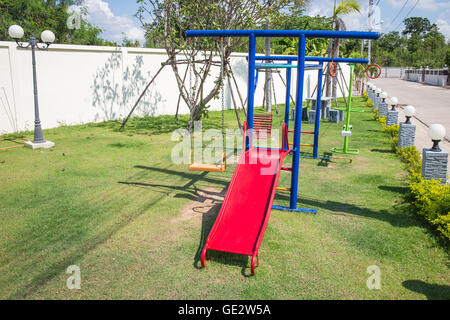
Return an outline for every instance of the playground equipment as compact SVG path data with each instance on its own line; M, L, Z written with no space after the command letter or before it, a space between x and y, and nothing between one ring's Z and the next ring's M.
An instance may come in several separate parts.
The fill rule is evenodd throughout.
M221 53L220 51L221 59L220 80L222 83L220 90L221 92L222 118L222 132L221 130L222 138L222 163L218 164L206 164L195 161L195 156L194 145L193 140L194 134L191 134L191 148L192 162L188 169L191 171L218 172L224 172L226 169L226 163L225 140L225 134L224 107L225 103L224 94L224 85L223 81L224 79L225 59L223 42L223 38L220 39L221 47ZM192 78L190 75L190 88L192 88ZM193 115L191 112L190 117L191 123ZM190 68L190 72L192 72L192 68Z
M369 60L365 59L335 58L320 57L305 57L305 62L317 62L317 64L305 64L304 70L318 70L316 101L316 116L314 126L314 131L301 131L301 134L305 134L314 135L314 144L300 144L301 152L303 147L313 147L313 159L327 159L329 158L318 157L319 135L321 112L322 89L324 62L333 63L367 64ZM276 61L276 63L255 64L256 71L257 69L262 67L266 69L273 68L286 68L286 83L285 116L284 122L289 126L290 102L291 81L292 77L291 74L293 68L298 68L298 66L292 64L293 61L298 62L298 56L255 56L255 60L260 61ZM346 110L348 109L334 108L337 110ZM310 158L309 156L301 155L299 156ZM294 130L289 130L290 134L294 132ZM256 77L255 84L257 81L257 75Z
M203 249L201 258L202 266L206 266L205 262L207 250L215 250L247 255L251 255L251 273L255 274L255 263L259 266L259 258L258 251L264 235L272 209L300 212L307 212L318 213L314 209L297 208L299 167L301 136L301 122L305 60L306 38L339 38L362 39L378 39L381 34L369 32L319 31L289 30L193 30L185 32L187 37L247 37L249 40L247 120L244 126L244 147L220 211ZM288 135L288 122L283 123L282 148L253 147L255 70L256 66L256 37L292 37L299 38L299 47L297 61L297 87L295 113L295 120L293 134L293 148L289 148ZM273 205L278 181L281 170L291 172L291 187L285 190L290 190L290 202L289 207ZM292 154L292 165L289 169L282 166L283 161L288 154Z
M331 151L335 153L354 154L358 154L360 150L356 149L350 149L348 146L349 141L349 137L351 137L352 133L351 131L352 127L350 124L350 116L352 112L365 112L361 109L352 109L352 92L353 88L354 68L354 64L350 64L350 82L349 86L348 105L347 109L341 108L334 108L337 110L342 110L346 111L346 123L342 132L342 136L344 136L344 148L332 148Z

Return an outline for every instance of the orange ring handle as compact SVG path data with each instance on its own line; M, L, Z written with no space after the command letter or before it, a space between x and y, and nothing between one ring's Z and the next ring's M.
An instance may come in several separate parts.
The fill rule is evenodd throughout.
M332 62L328 64L328 72L331 77L335 77L336 75L337 68L335 63L332 60ZM332 72L332 68L333 66L333 70Z
M378 79L376 78L380 77L381 73L382 73L382 69L378 64L374 63L369 65L368 66L366 70L366 74L368 78L373 79ZM378 68L378 74L374 76L372 76L369 74L369 70L371 67L375 67Z

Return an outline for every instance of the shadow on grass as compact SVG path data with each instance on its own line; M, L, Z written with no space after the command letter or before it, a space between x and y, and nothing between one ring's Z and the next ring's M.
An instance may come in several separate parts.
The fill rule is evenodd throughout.
M403 208L394 208L396 212L390 212L386 210L381 210L377 211L370 209L361 207L351 204L334 201L322 201L314 199L302 198L298 199L300 205L305 204L313 208L319 209L320 208L333 212L350 214L370 218L376 219L387 222L396 227L407 227L423 225L417 218L411 215L407 214ZM277 194L276 199L288 201L290 197L282 194Z
M209 211L203 214L202 219L202 223L200 239L198 248L195 255L193 264L194 268L198 269L202 269L201 260L202 251L206 243L207 239L216 220L222 204L222 201L214 205ZM213 260L220 263L224 265L236 266L241 267L241 274L245 277L249 277L252 275L247 271L250 269L248 261L249 261L248 256L230 253L211 250L208 250L206 260ZM221 193L225 196L226 189L223 189Z
M378 186L379 189L390 192L394 192L399 193L404 195L408 194L409 190L409 188L408 187L404 187L386 186Z
M406 280L401 284L408 290L423 294L430 300L450 300L450 286L446 285L430 284L420 280Z
M392 149L372 149L369 151L373 152L384 153L394 153L396 152Z
M174 197L187 199L193 201L198 198L198 190L195 183L201 180L210 183L223 185L225 187L219 192L214 192L203 190L200 191L210 196L202 200L210 200L216 202L217 200L214 196L224 196L228 187L229 181L218 180L217 177L211 178L207 177L208 172L203 172L200 174L153 167L137 165L135 168L153 171L180 176L190 180L185 185L181 186L166 185L137 182L119 182L120 184L135 185L149 187L160 187L180 191L180 193L175 194ZM197 269L201 269L201 255L207 239L216 219L222 205L222 201L214 204L214 206L202 215L202 224L199 245L194 256L193 266ZM248 261L248 256L215 251L208 251L207 260L214 260L226 265L238 266L242 268L241 272L244 277L250 277L250 267Z
M10 300L21 299L25 299L36 291L40 286L44 285L60 274L62 272L69 266L80 260L91 251L95 249L110 239L115 234L123 228L128 225L142 214L166 198L162 196L144 205L137 214L126 217L121 221L117 221L114 226L90 238L85 230L76 229L76 235L77 239L82 238L84 242L72 250L63 251L60 255L62 257L47 266L43 263L44 267L40 266L38 267L44 270L31 277L27 284L11 293L6 299ZM58 225L58 228L63 228L63 225ZM26 249L26 245L23 245L24 248ZM76 225L75 221L72 225ZM76 198L75 193L73 198Z

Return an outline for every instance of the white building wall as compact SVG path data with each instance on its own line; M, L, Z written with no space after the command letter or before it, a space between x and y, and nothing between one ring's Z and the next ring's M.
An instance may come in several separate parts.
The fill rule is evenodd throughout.
M43 128L53 128L62 125L69 125L123 118L130 110L150 79L167 59L165 51L160 49L104 47L69 45L52 45L49 50L36 52L38 89L39 94L40 114ZM13 42L0 42L0 134L34 129L34 106L31 49L21 49ZM146 115L155 116L165 114L175 115L178 98L178 88L171 66L166 66L149 89L134 115ZM247 62L245 53L234 53L231 57L231 65L244 100L247 96ZM310 70L305 73L304 98L311 96L317 83L317 71ZM273 75L278 104L285 103L285 88L279 76ZM264 73L260 73L254 104L262 106L263 96ZM214 66L204 91L212 88L220 70ZM226 86L225 96L226 108L232 108L232 102L228 86ZM296 70L292 74L292 97L296 95ZM210 101L211 110L221 110L220 100ZM342 68L348 84L349 78L349 67L343 63ZM187 105L181 99L180 114L188 113ZM180 74L184 74L185 66L180 66ZM237 92L235 98L240 105ZM284 69L281 74L285 78Z

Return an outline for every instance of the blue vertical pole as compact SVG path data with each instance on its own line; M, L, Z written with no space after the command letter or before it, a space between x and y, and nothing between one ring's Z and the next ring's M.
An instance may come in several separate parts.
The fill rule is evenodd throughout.
M292 209L297 209L298 184L300 151L301 129L302 112L303 96L304 76L305 54L306 38L303 33L299 38L298 54L297 71L297 90L296 97L295 118L294 139L293 143L294 145L293 156L292 169L291 184L290 207Z
M248 75L248 101L247 120L249 128L250 137L252 137L253 133L254 96L255 86L255 66L256 44L256 38L253 32L249 37L249 42ZM248 150L250 147L250 141L246 141L246 149Z
M286 77L287 81L286 88L285 109L285 122L288 127L289 121L290 106L290 102L291 82L291 68L287 68L286 71ZM291 65L293 63L290 61L286 62Z
M289 125L290 107L290 103L291 83L291 77L292 71L291 73L291 68L287 68L286 71L286 86L285 115L285 121L288 131L289 129ZM285 146L283 147L288 148L290 148L289 147L286 140ZM291 64L293 64L292 63L291 59L286 63Z
M314 143L313 158L317 160L318 154L319 132L320 125L321 109L322 84L323 74L323 62L320 63L320 68L318 74L317 94L316 101L317 102L316 109L316 115L314 133Z

